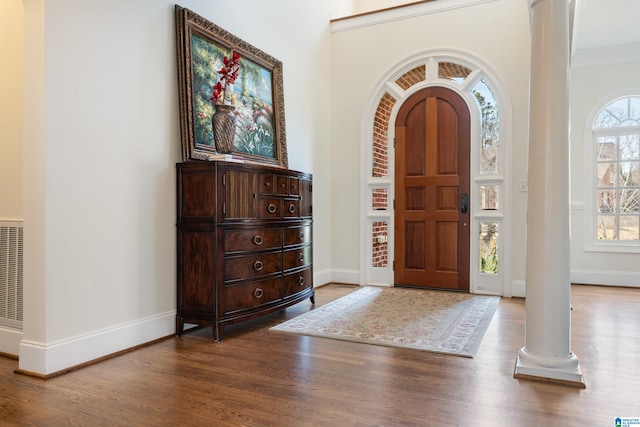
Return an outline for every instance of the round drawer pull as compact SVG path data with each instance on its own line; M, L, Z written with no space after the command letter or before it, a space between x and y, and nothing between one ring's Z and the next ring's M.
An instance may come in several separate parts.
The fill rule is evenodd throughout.
M259 271L262 270L263 266L263 264L260 260L254 262L253 267L255 271Z
M302 241L304 240L304 232L300 231L298 237L299 235L299 240Z
M260 245L263 243L263 237L259 235L255 235L257 236L254 236L253 241L254 244L259 246Z
M298 282L300 286L304 286L304 277L302 276L300 276L298 280Z
M294 212L295 214L296 209L294 204L290 204L292 205L289 205L289 212L293 214Z
M258 299L262 297L264 295L264 291L260 288L256 288L253 293L254 298Z
M300 262L304 262L304 255L303 253L299 253L298 256L298 258Z
M276 208L275 204L271 203L267 206L267 211L272 214L276 212Z

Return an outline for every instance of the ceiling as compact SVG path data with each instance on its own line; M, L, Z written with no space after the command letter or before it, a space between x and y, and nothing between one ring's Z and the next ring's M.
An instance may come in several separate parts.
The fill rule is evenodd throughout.
M573 52L616 46L629 45L640 45L640 32L638 20L640 13L640 1L636 0L575 0L576 5L575 16L573 46Z

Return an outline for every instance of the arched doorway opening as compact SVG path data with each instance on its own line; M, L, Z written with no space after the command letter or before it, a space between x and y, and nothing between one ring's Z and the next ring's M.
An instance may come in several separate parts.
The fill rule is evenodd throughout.
M439 87L457 94L469 108L470 125L468 214L469 244L468 278L470 292L511 296L510 246L510 168L507 159L510 152L511 104L500 88L499 81L487 66L477 59L463 53L451 51L430 51L410 58L389 71L377 85L363 113L362 126L362 146L366 164L361 181L361 212L363 216L361 247L361 283L384 286L393 286L395 282L394 271L396 233L394 213L398 200L396 192L395 148L396 138L394 125L400 109L404 102L416 93L426 88Z

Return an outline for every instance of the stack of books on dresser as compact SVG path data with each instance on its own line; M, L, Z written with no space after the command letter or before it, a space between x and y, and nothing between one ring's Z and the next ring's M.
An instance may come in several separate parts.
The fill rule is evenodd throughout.
M244 163L245 161L243 156L236 154L211 154L213 155L209 155L209 160L214 161L224 161L229 162Z

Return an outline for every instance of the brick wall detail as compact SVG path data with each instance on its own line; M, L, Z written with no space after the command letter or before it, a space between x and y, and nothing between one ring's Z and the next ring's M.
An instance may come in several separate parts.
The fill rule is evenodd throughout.
M471 70L461 65L453 63L447 62L440 62L438 65L438 77L442 79L451 79L460 78L465 79L471 72Z
M372 190L372 210L386 210L388 205L388 192L386 188L376 188Z
M415 84L424 81L426 78L426 67L423 65L415 68L407 72L395 81L396 84L401 87L405 91Z
M388 222L373 222L372 227L372 266L375 267L382 268L387 267L388 263ZM384 236L384 242L378 243L378 236Z
M392 96L385 92L379 103L374 117L373 130L373 154L372 177L383 177L388 175L388 131L391 112L396 102Z

